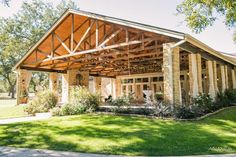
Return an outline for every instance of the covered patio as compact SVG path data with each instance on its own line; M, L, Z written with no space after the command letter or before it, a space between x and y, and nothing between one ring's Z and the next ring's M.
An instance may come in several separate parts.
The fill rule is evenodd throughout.
M224 91L229 88L236 89L236 59L232 56L223 54L211 48L187 34L129 21L82 11L72 10L67 10L61 17L51 28L28 52L17 64L14 68L17 72L17 104L22 103L21 94L28 90L30 80L32 71L41 71L49 73L50 86L50 90L54 91L58 91L59 87L59 75L61 78L61 87L62 91L61 102L66 103L68 99L71 86L85 86L89 88L91 92L100 92L104 99L111 95L113 99L133 92L134 98L137 102L143 102L145 96L142 91L148 90L152 92L152 98L156 92L162 92L164 96L164 101L174 105L188 104L193 98L202 93L207 93L214 99L219 91Z

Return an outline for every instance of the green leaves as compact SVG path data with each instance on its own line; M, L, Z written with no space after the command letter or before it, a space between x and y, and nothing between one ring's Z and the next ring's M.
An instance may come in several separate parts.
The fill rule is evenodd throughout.
M5 18L0 18L0 73L8 83L13 85L16 80L16 75L12 72L12 68L23 55L28 51L30 47L34 45L52 25L58 17L60 17L68 8L79 9L73 0L66 1L62 0L57 6L54 6L50 3L44 1L38 0L34 0L29 3L27 1L23 3L20 10L15 14L11 17Z
M203 31L207 26L211 26L217 19L218 16L223 16L224 18L225 25L229 27L231 27L235 26L236 18L236 1L232 0L184 0L181 4L177 6L177 10L179 14L181 14L185 15L185 20L187 23L188 27L190 27L194 32L199 33Z

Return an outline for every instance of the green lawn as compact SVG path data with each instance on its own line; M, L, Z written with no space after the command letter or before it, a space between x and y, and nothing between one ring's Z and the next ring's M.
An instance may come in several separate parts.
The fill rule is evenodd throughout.
M0 99L0 119L11 118L16 117L20 117L28 115L24 112L23 107L22 105L17 105L16 107L16 100L14 99Z
M151 119L138 117L104 115L86 114L86 115L62 117L56 117L49 120L43 121L23 123L4 125L0 125L0 145L7 146L37 148L71 151L112 154L135 155L181 155L204 154L227 153L236 153L236 108L228 109L216 115L204 120L196 122L185 122L170 120Z

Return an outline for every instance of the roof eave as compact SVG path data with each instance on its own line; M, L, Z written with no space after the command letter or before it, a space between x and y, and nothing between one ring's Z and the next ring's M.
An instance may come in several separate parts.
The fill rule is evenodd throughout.
M58 19L53 25L43 36L44 37L41 37L39 41L30 48L25 55L21 58L13 68L13 71L15 71L26 58L41 44L48 36L58 25L59 24L63 21L65 17L67 17L70 13L71 12L69 9L63 13L59 19L58 17Z
M185 34L185 40L190 43L209 53L221 59L234 65L236 65L236 62L231 60L227 58L226 57L226 56L210 47L197 39L188 34Z

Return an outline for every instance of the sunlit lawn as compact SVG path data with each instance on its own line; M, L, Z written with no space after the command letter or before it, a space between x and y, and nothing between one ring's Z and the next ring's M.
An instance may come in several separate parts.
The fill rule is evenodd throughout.
M0 98L0 119L10 118L17 117L27 116L28 115L24 112L23 107L22 105L16 105L16 101L15 99L11 99L7 98L7 99Z
M71 151L112 154L135 155L180 155L203 154L228 153L236 153L236 108L232 109L229 109L207 119L197 122L185 122L170 120L151 119L138 117L87 114L78 116L60 117L53 118L49 120L43 121L23 123L4 125L0 125L0 145L7 146L37 148Z

